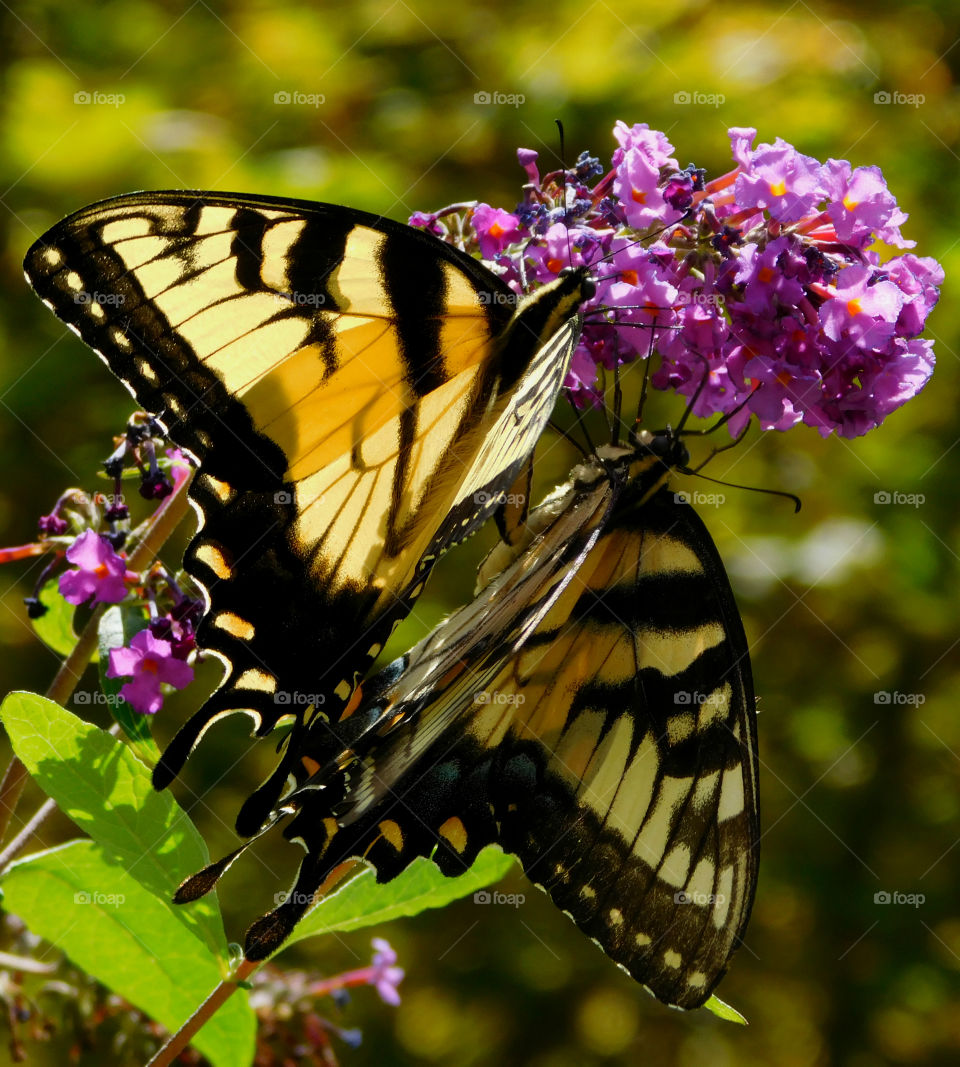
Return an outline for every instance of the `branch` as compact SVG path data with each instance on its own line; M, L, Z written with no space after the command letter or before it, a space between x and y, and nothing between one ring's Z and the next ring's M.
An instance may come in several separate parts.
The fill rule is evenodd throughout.
M255 962L244 959L233 977L222 981L208 997L148 1063L145 1067L169 1067L190 1042L200 1029L230 997L239 988L239 984L247 979L260 965L260 961Z

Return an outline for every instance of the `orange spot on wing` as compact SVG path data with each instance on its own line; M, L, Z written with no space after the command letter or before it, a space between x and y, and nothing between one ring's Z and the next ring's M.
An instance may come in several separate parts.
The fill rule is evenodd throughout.
M358 685L354 691L348 703L344 709L340 717L341 722L353 714L358 708L362 700L362 685Z

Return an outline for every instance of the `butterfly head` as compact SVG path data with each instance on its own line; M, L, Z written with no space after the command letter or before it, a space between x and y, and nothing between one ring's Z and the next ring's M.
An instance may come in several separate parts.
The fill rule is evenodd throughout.
M636 455L643 457L655 457L668 469L682 469L688 466L690 458L689 452L680 436L669 428L652 432L645 429L633 429L630 434L630 442Z
M586 266L575 267L568 266L561 269L558 275L559 287L564 289L568 287L577 294L580 301L585 303L590 300L596 295L597 287L595 278L589 273L590 268Z

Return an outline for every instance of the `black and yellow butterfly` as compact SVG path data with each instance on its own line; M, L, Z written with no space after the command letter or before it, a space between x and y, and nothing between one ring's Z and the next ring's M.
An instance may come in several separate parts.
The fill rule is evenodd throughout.
M255 922L246 935L247 958L264 959L280 946L321 888L353 857L374 865L380 882L394 878L417 856L429 856L449 876L464 872L484 846L495 842L519 857L527 874L612 958L664 1002L690 1009L706 1002L745 931L756 885L759 835L755 707L746 638L728 581L711 537L691 507L666 486L670 471L687 463L686 449L676 434L641 432L626 447L604 446L572 472L571 480L531 513L526 547L496 548L485 569L486 588L406 655L363 684L341 723L315 723L295 752L298 783L266 825L291 817L284 834L307 849L296 883L280 907ZM185 882L178 899L188 901L209 890L240 850Z
M248 712L261 736L293 712L295 738L317 715L334 722L396 623L408 612L437 556L483 523L525 467L553 407L581 329L578 309L591 290L584 270L570 272L523 301L478 261L422 231L345 207L267 197L209 192L151 192L121 196L87 207L58 223L32 246L24 259L27 278L47 305L99 354L137 399L200 464L190 492L201 520L184 565L206 590L210 605L197 635L201 647L223 659L223 684L178 732L154 772L158 789L170 782L207 728L225 713ZM288 749L271 778L247 801L236 825L242 834L254 833L276 802L292 768Z

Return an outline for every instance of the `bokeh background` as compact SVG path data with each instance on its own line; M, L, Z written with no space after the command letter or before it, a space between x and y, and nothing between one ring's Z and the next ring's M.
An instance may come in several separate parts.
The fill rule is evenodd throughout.
M383 928L407 969L400 1008L387 1008L368 990L358 992L341 1021L364 1030L362 1048L342 1051L343 1064L584 1066L624 1064L882 1067L960 1063L960 709L957 488L960 477L957 418L958 23L956 4L709 5L512 0L481 6L429 0L316 4L72 0L70 5L25 0L0 12L0 545L29 541L37 519L67 485L95 486L95 471L133 405L108 371L29 294L19 267L27 245L64 213L102 197L139 188L198 187L284 194L346 203L403 219L412 211L476 197L510 209L519 196L518 145L556 157L555 118L563 119L571 158L584 147L609 160L614 120L643 121L668 133L681 164L694 161L714 176L730 168L727 126L756 125L763 141L782 136L808 154L879 165L910 219L905 232L948 270L943 299L929 322L940 364L927 391L866 440L822 440L811 430L753 436L710 472L742 483L799 493L805 506L797 517L777 498L722 488L723 505L701 509L731 573L750 640L759 695L763 842L759 891L748 937L718 993L748 1017L750 1028L669 1010L652 1000L516 874L501 888L527 897L519 908L461 903ZM179 790L217 853L231 847L233 814L269 762L269 743L248 754L244 724L220 725L193 759ZM23 563L0 573L0 671L4 687L45 688L56 666L26 626L21 602L36 573ZM293 847L267 844L224 880L221 897L233 937L285 886L301 853ZM482 536L445 561L397 643L408 643L469 594L469 566L484 550ZM369 956L369 932L299 945L284 961L331 974ZM161 742L192 709L196 695L170 702L155 726ZM540 472L547 483L564 476L573 456L551 447ZM34 1063L65 1063L69 1042L30 1048ZM52 844L75 833L62 817L44 825L39 843ZM877 903L882 893L922 894L923 903ZM665 403L648 421L677 420L678 410ZM514 96L514 103L478 103L483 92ZM878 503L882 494L913 496L913 503Z

